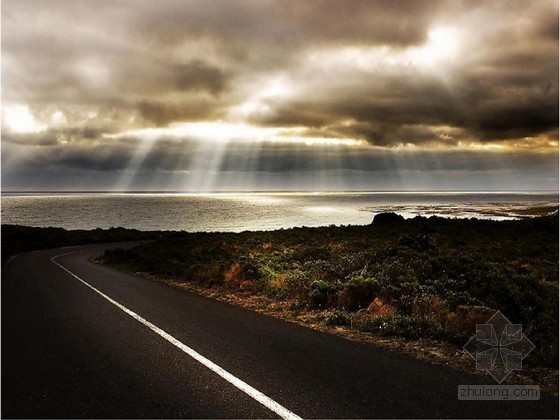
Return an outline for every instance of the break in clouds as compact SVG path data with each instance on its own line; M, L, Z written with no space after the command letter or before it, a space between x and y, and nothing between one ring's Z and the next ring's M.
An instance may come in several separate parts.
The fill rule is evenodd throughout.
M558 5L556 1L204 1L56 1L4 0L2 8L2 181L4 189L293 189L479 188L521 189L557 188L558 116Z

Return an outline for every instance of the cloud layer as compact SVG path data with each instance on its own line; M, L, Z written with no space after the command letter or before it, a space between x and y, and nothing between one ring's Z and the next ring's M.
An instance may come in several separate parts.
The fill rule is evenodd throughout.
M480 174L482 160L495 163L498 155L509 173L534 173L534 161L541 161L542 176L553 184L558 141L558 3L554 1L333 1L198 1L168 0L160 2L123 0L67 1L4 0L2 11L2 140L3 186L14 189L43 171L51 174L72 170L113 173L118 180L126 170L185 178L209 168L201 163L209 159L215 171L283 173L294 171L332 172L348 153L354 157L343 163L341 171L402 173L410 168L395 153L444 163L439 169L426 165L425 171L458 170ZM178 125L199 122L263 130L258 145L231 145L241 138L228 138L228 144L215 143L188 131L178 135L173 131ZM344 143L330 147L304 146L304 139L352 139L359 145L346 154ZM168 136L123 135L127 132L145 133L154 128L169 129ZM278 136L285 140L292 135L297 141L273 144ZM60 185L40 178L46 187L59 189ZM98 188L109 188L107 178L99 179ZM303 156L297 168L292 165L297 156ZM191 176L188 186L201 180Z

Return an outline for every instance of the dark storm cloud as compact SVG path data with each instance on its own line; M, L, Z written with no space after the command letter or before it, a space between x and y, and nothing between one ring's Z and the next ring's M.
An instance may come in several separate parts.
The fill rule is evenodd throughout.
M225 89L225 75L223 71L216 67L207 64L200 60L195 60L184 64L177 65L175 69L175 85L177 89L182 90L200 89L209 91L214 94L218 94Z
M469 21L461 41L466 45L460 55L449 62L442 61L434 71L414 71L409 62L401 67L380 68L374 60L368 70L332 68L341 76L338 80L334 77L322 89L318 82L314 93L307 91L308 96L294 98L292 103L270 103L270 112L254 115L253 121L264 125L279 123L310 125L325 124L350 119L356 123L340 125L339 132L361 134L367 141L380 145L439 141L437 137L407 136L401 125L449 126L467 132L475 140L488 142L528 137L550 132L558 125L558 30L557 5L553 2L514 3L485 3L469 6L468 2L454 9L458 16L451 16L443 23Z
M62 145L72 143L83 143L87 146L92 140L96 140L106 131L95 128L86 126L84 127L49 128L43 131L27 133L20 133L16 134L8 132L3 132L2 137L2 142L20 145L35 146L47 146Z
M359 135L374 144L383 145L438 141L437 137L422 137L396 136L400 132L407 135L407 131L400 128L404 125L449 126L469 132L474 139L481 141L495 141L528 137L551 131L558 126L558 64L557 43L552 43L542 52L528 51L534 46L528 45L524 51L516 51L504 58L487 58L468 67L454 69L449 81L442 80L436 76L405 72L396 74L355 74L352 86L344 86L339 80L331 85L332 97L325 94L314 98L312 94L304 98L297 98L292 102L277 104L273 101L269 102L270 110L266 113L253 115L252 121L263 125L278 124L312 126L333 124L337 121L354 120L352 124L340 124L338 129L342 133Z
M138 34L152 33L152 41L163 45L178 44L198 36L208 36L237 46L243 50L243 43L250 47L264 43L272 47L293 47L324 42L344 43L348 42L386 44L401 46L420 43L426 38L426 31L433 17L439 13L442 1L423 1L413 2L382 0L374 2L367 0L355 0L348 2L325 0L303 2L295 0L273 1L235 1L221 0L208 2L179 0L162 2L148 13L138 13L133 19L133 27ZM242 54L234 50L241 57L245 57L251 53Z
M52 129L45 132L28 134L6 135L3 139L3 146L2 165L10 169L14 166L21 167L39 168L47 166L52 170L64 171L66 169L75 169L83 171L94 171L98 172L119 171L127 169L138 154L147 153L141 163L144 170L158 170L171 171L176 170L174 163L177 157L194 152L194 143L183 144L181 140L157 139L157 147L147 148L144 140L132 137L116 140L112 138L97 136L92 130L75 128L77 129ZM18 151L25 146L29 147L24 154L18 155Z
M294 0L279 2L280 15L294 25L313 42L355 43L368 45L372 43L396 46L403 46L422 43L426 38L427 31L432 19L440 13L442 1L402 1L384 0L373 2L369 0L353 0L348 2L333 0L322 0L305 2Z
M264 124L317 126L348 118L356 120L358 128L369 124L376 135L364 137L376 144L388 144L377 139L394 139L399 124L447 125L467 129L484 141L535 135L555 127L558 104L558 33L557 4L551 1L533 2L348 1L239 1L94 2L41 2L5 1L3 24L4 76L6 80L3 95L6 100L29 102L34 109L46 103L86 104L93 108L104 109L115 106L160 125L183 120L202 119L225 114L228 107L250 95L255 86L243 82L245 77L279 71L291 75L303 88L294 97L269 103L268 115L248 115L249 120ZM430 30L436 25L461 27L465 48L453 63L437 63L447 68L449 80L443 81L437 74L415 69L408 65L381 70L374 61L368 71L359 70L351 63L323 74L312 67L310 75L301 69L301 58L313 51L326 47L362 46L369 47L381 46L396 51L426 44ZM201 97L201 92L216 97L211 99ZM307 85L321 89L306 89Z
M455 165L475 172L481 167L472 159L462 160L460 152L472 145L504 146L503 153L515 153L516 158L507 162L529 168L535 151L556 155L558 132L558 3L554 1L414 1L388 0L246 1L168 0L159 2L126 0L66 1L5 0L2 9L2 146L6 171L15 169L17 163L56 170L124 171L143 147L141 139L107 135L197 121L255 125L262 128L297 129L300 137L359 139L388 150L399 150L405 145L416 145L418 162L427 162L424 148L457 153L446 155L444 169ZM241 164L255 164L255 170L277 173L305 167L320 171L310 148L297 160L298 146L286 144L279 148L268 145L259 152L259 162L254 161L255 150L230 147L223 158L221 170L239 172ZM197 159L212 161L211 151L197 152L191 139L158 141L142 160L144 170L170 172L189 169ZM387 168L410 164L389 155L372 160L369 148L357 148L353 153L324 155L343 168Z
M175 121L195 121L212 119L220 115L216 112L215 101L204 98L192 98L191 100L177 104L162 102L158 102L143 100L137 104L138 111L142 118L154 124L159 127L164 126Z

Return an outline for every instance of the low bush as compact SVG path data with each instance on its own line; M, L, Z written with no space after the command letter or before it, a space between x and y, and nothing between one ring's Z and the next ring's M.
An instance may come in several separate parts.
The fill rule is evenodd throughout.
M345 310L354 311L363 308L367 308L376 297L380 290L380 284L378 280L370 277L365 277L360 274L354 274L347 277L341 288L339 296L339 303Z
M408 234L402 234L398 239L398 245L410 248L414 250L422 252L425 251L436 250L437 246L435 242L430 235L422 234L418 234L414 235Z
M348 312L336 310L328 313L324 320L325 325L332 326L343 326L350 325L351 321L351 316Z
M183 233L132 249L107 251L104 257L106 262L186 281L194 281L211 285L224 283L230 289L251 293L262 293L274 298L288 299L293 310L323 309L329 311L323 322L330 325L346 325L351 318L356 328L385 335L396 335L414 338L427 337L442 339L462 346L475 332L476 324L485 322L495 310L499 310L514 323L521 323L537 346L527 363L558 366L558 220L555 216L542 219L501 222L417 217L409 221L390 215L377 217L371 226L300 228L272 232L214 233Z

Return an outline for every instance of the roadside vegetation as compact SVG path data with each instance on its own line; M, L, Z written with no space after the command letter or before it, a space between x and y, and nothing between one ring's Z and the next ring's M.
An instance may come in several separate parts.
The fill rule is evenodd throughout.
M46 228L11 225L6 224L1 226L1 247L2 267L12 257L20 253L44 249L68 246L98 243L159 239L164 235L170 235L173 233L167 232L146 232L130 229L118 228L87 230L68 230L61 228L48 227Z
M100 259L104 263L180 283L192 284L224 293L233 293L242 298L263 296L293 312L316 314L316 320L325 326L341 327L385 337L393 336L414 339L431 339L444 341L460 348L474 333L476 324L485 322L498 309L514 323L522 323L536 347L523 364L558 369L558 216L502 222L471 219L417 218L406 220L392 213L377 215L371 226L299 228L266 232L220 233L176 233L132 249L107 251Z

